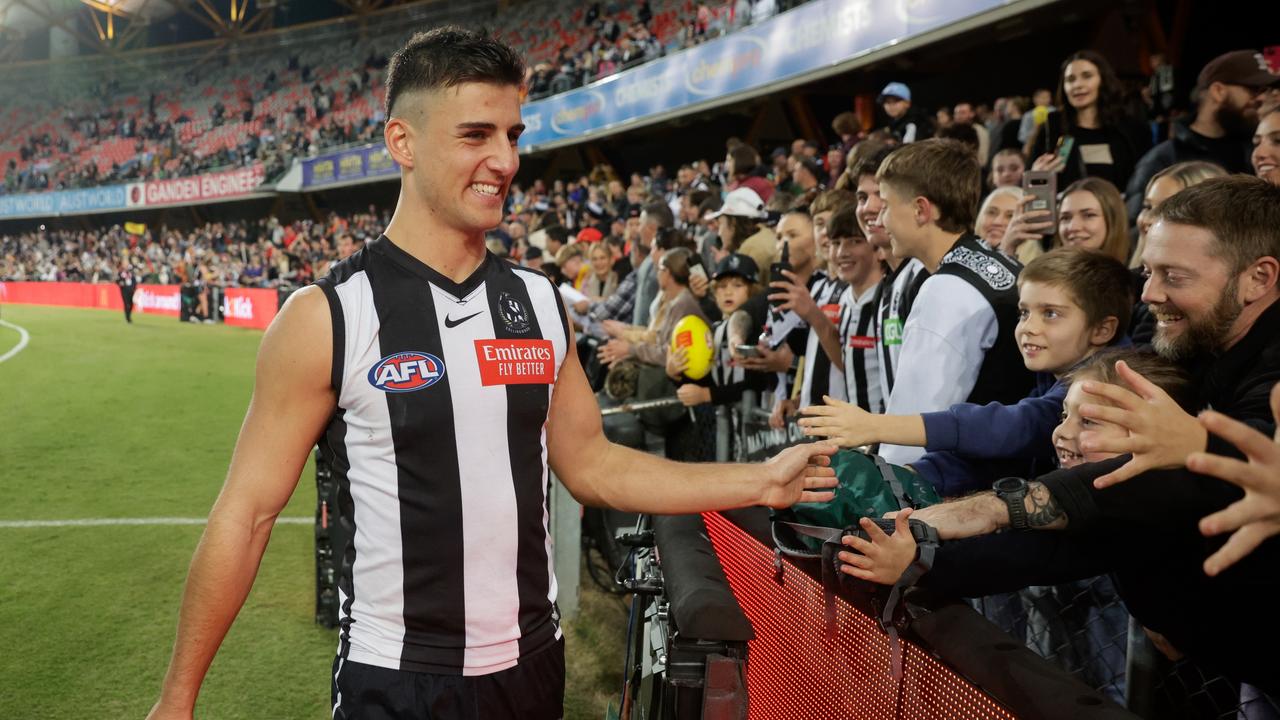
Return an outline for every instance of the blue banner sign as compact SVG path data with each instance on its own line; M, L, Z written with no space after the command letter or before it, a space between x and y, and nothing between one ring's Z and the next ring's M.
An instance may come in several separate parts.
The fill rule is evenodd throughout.
M399 169L386 150L383 144L379 143L302 160L302 186L306 188L323 186L385 176L398 175Z
M1020 0L816 0L756 25L618 74L579 89L524 105L523 114L526 130L521 139L522 150L536 149L540 145L571 139L619 125L750 90L842 63L852 58Z
M129 190L132 186L125 184L76 190L10 195L0 195L0 218L23 218L81 214L121 209L129 206Z

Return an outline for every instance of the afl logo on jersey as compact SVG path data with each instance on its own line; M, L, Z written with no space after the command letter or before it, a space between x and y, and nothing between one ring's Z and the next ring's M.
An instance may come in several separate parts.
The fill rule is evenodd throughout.
M441 359L431 354L415 351L406 351L387 356L374 365L368 373L368 382L374 387L385 392L399 393L416 391L431 386L440 380L445 374L445 367Z
M521 334L528 332L531 328L527 311L519 301L509 293L503 292L499 294L497 303L500 316L506 329L512 333Z

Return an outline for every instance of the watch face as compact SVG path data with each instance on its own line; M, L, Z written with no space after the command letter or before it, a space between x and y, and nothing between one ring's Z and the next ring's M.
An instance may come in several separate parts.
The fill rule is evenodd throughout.
M1011 493L1017 491L1025 486L1025 480L1020 478L1008 477L997 480L994 484L994 490L999 493Z

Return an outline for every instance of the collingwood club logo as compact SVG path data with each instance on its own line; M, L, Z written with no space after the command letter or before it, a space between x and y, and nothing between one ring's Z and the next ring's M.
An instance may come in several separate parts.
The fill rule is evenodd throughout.
M513 333L522 334L528 332L531 327L529 320L528 312L520 302L510 294L502 291L499 295L497 303L499 314L506 329Z

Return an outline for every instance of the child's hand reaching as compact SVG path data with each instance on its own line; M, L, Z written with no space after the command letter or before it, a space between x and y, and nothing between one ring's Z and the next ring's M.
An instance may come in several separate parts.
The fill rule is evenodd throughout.
M876 442L874 427L877 416L867 412L857 405L824 396L826 404L807 407L801 410L803 416L798 422L806 436L824 437L841 447L858 447Z
M846 535L841 542L857 552L840 552L837 557L842 561L841 571L856 578L884 585L894 585L916 558L917 546L908 524L912 509L906 509L896 515L894 535L888 535L868 518L860 519L860 528L869 535L870 541L851 535Z

